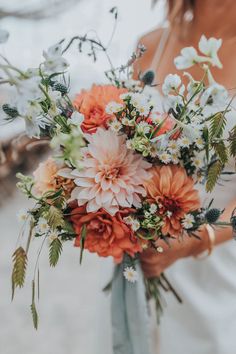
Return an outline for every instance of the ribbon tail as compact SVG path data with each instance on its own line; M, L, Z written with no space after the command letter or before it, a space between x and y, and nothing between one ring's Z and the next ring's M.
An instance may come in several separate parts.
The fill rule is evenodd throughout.
M113 354L151 354L151 334L150 325L147 300L146 301L145 287L143 279L143 274L139 263L135 266L138 273L138 280L134 283L129 282L123 277L124 263L116 267L112 288L112 316L113 338Z

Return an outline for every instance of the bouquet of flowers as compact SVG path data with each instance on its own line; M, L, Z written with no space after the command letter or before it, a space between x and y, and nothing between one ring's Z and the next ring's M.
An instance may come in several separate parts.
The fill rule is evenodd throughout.
M8 121L19 119L25 120L26 133L33 138L48 140L53 151L52 156L40 164L32 176L16 175L20 180L17 185L24 194L35 202L34 206L25 212L20 212L19 217L23 223L19 244L13 255L12 288L14 297L15 289L24 285L28 254L32 238L37 239L40 244L40 250L37 258L32 288L33 293L31 308L34 326L38 327L38 318L35 293L39 285L37 279L38 260L43 247L49 243L49 263L53 268L57 264L65 242L70 242L80 249L80 262L85 249L96 253L101 257L112 256L116 263L122 264L123 275L130 282L140 281L136 268L140 253L150 247L158 253L164 252L158 241L163 240L171 247L171 243L189 237L198 237L198 231L203 224L220 225L232 225L235 229L235 215L226 224L219 221L222 211L209 205L201 207L197 184L203 184L210 193L221 176L226 172L224 168L229 158L236 156L236 125L229 133L225 130L226 114L230 109L230 100L227 90L212 77L211 66L222 67L217 54L222 40L202 36L199 43L200 54L192 47L184 48L175 60L176 67L181 70L198 64L202 69L202 81L196 81L188 72L183 74L189 82L184 86L181 76L169 74L162 85L164 104L161 108L156 99L156 80L153 72L140 73L138 81L133 79L133 65L143 55L145 48L140 45L127 63L118 68L114 68L108 55L108 50L99 39L86 36L75 36L68 44L63 40L43 53L43 61L38 68L23 71L13 66L3 56L0 68L3 73L2 81L15 87L14 102L4 104L2 108ZM71 99L69 93L66 53L76 42L80 51L88 44L89 54L95 59L99 50L107 56L112 67L105 73L109 83L103 85L95 84L88 90L84 90ZM145 280L147 296L155 299L158 311L161 305L159 290L162 280L158 279ZM116 9L111 11L117 17ZM23 237L27 232L29 237Z

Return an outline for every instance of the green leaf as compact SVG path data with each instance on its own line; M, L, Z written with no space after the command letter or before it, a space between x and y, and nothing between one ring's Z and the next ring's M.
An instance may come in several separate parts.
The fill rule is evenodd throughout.
M236 156L236 124L230 132L230 143L229 147L230 151L230 155L234 157Z
M14 297L14 292L16 287L23 287L25 279L25 276L27 264L27 256L25 250L21 247L20 247L14 252L13 257L13 261L12 280L12 300Z
M221 173L223 169L223 166L221 162L219 161L215 161L210 167L208 171L208 173L206 187L207 192L211 192L214 188Z
M56 238L51 242L49 252L49 260L50 266L55 267L57 264L62 251L62 244L59 238Z
M49 209L47 215L45 216L48 222L49 226L53 229L55 229L59 227L63 227L64 225L64 219L63 212L59 209L52 205Z
M228 152L224 142L223 141L219 141L221 142L215 143L214 142L213 147L214 149L216 154L222 163L223 164L225 164L228 160Z
M221 138L225 129L226 125L226 118L224 113L220 112L218 113L217 113L211 118L210 125L210 137L211 141L216 138Z
M33 279L32 284L32 302L30 307L31 309L32 318L34 327L37 331L38 327L38 315L35 303L35 282Z
M83 254L85 241L87 232L85 223L82 228L80 242L81 251L80 252L80 265L82 262Z

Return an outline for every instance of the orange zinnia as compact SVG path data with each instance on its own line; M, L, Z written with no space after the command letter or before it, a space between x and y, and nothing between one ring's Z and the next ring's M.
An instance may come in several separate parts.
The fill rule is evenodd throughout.
M96 132L97 128L100 127L107 128L107 122L113 118L113 115L107 113L106 108L108 104L113 101L119 103L123 102L120 98L121 94L128 91L125 89L119 89L112 85L93 85L91 89L88 91L83 90L79 95L77 95L74 101L74 106L80 113L84 115L84 120L81 126L84 132L88 133L92 133Z
M194 189L194 182L192 178L188 176L184 168L179 166L171 165L166 166L159 166L153 167L150 171L152 174L152 178L145 185L149 197L159 205L158 213L163 216L164 224L162 228L163 235L169 235L177 237L181 234L183 227L180 220L189 212L196 210L200 207L200 200L198 191Z

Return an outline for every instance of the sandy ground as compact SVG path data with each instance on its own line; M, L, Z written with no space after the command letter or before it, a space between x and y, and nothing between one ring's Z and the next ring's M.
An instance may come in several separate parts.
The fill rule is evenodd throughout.
M0 257L0 354L97 354L97 335L96 331L98 319L98 299L101 294L100 274L101 270L101 261L96 256L85 253L83 265L79 266L79 250L75 248L69 242L65 247L58 266L54 269L50 268L48 262L48 247L46 246L40 262L41 292L39 305L40 319L39 329L37 332L33 329L29 307L31 299L30 285L31 281L31 274L27 275L26 287L16 292L16 297L11 304L11 287L10 283L11 269L11 256L15 246L20 227L15 217L17 211L27 205L27 201L17 192L14 198L7 202L0 212L0 235L1 240ZM35 239L31 255L35 260L35 250L39 245ZM34 264L29 261L29 274Z

